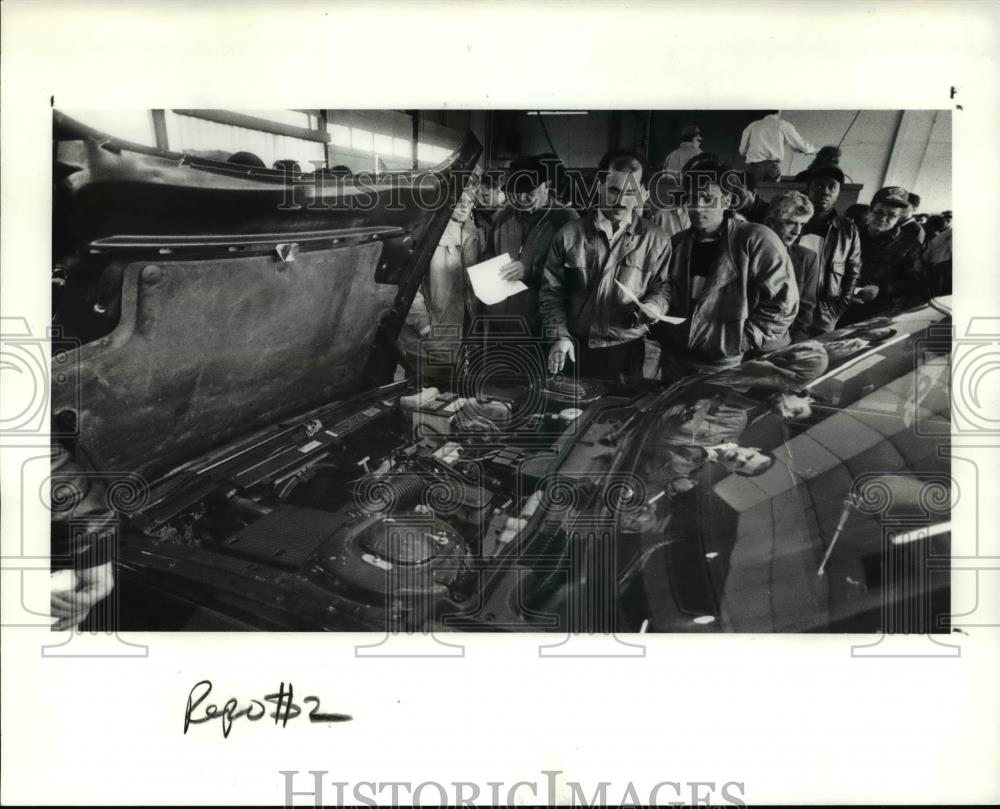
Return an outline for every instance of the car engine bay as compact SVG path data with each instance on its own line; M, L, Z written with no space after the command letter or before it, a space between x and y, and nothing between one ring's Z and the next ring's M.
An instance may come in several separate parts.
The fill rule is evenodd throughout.
M315 586L317 599L339 615L351 614L359 626L384 627L390 617L407 627L422 626L441 598L456 606L473 599L485 572L522 536L535 535L546 501L546 479L569 462L578 470L596 462L605 468L614 451L612 444L635 396L615 397L593 383L550 380L542 385L510 385L468 397L431 387L407 394L404 382L280 425L276 434L257 435L171 472L151 489L148 504L131 517L144 536L125 553L142 553L144 564L155 566L156 556L175 558L165 566L177 573L176 559L195 553L204 571L210 558L266 590L271 584L296 589L301 597Z

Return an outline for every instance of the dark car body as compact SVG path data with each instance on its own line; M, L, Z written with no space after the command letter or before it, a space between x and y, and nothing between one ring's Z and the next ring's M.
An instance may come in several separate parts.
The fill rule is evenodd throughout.
M419 205L419 188L439 188L474 165L479 149L473 139L439 172L373 185L374 202L365 208L341 204L357 187L323 189L311 179L291 187L277 174L140 150L99 136L70 121L57 120L55 246L66 277L55 312L61 338L78 343L61 358L69 370L53 389L54 418L74 426L73 443L110 473L142 481L128 504L121 506L115 599L121 629L665 631L947 631L950 503L948 475L950 317L946 306L934 304L777 352L739 369L663 388L647 379L614 383L544 378L544 344L515 334L493 356L465 354L448 388L419 400L413 378L393 382L396 335L447 219L448 208ZM726 470L710 448L725 441L768 451L774 460L765 473L749 478Z

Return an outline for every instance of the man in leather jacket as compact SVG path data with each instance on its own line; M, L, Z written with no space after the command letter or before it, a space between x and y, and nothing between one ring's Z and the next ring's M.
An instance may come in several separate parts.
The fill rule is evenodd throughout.
M556 335L549 352L548 371L558 375L567 361L575 362L579 376L612 379L620 375L641 376L644 353L644 339L651 319L663 314L666 308L667 263L670 251L669 238L661 229L640 217L638 211L646 200L643 160L629 150L614 150L603 157L598 168L598 197L596 206L583 218L567 223L555 234L547 257L539 297L544 327Z
M513 330L504 320L520 320L523 325L513 332L540 336L538 296L544 273L544 265L554 236L566 223L580 218L575 211L554 199L555 179L551 167L535 156L524 156L511 161L506 187L509 204L496 215L484 255L488 257L507 254L511 261L499 269L501 278L508 281L522 281L528 288L496 304L482 307L491 332L507 333Z
M862 265L861 247L858 229L851 219L841 216L834 207L845 179L843 172L838 166L826 165L810 170L808 177L808 196L814 207L814 214L803 230L798 244L817 253L820 260L820 271L812 334L822 334L833 330L852 302Z
M790 343L789 331L798 310L798 295L789 254L774 232L763 225L736 221L728 212L732 194L740 188L740 177L722 164L704 164L686 173L684 192L692 226L671 239L667 300L669 315L684 318L683 324L658 326L657 336L661 344L661 370L664 383L697 373L705 373L738 365L748 353L758 353L779 348Z
M922 248L917 238L901 227L902 216L907 209L909 195L906 189L896 186L881 188L874 194L861 235L863 269L859 283L877 289L878 293L871 301L852 307L841 321L843 325L878 316L891 316L905 308L916 305L930 298L922 264Z

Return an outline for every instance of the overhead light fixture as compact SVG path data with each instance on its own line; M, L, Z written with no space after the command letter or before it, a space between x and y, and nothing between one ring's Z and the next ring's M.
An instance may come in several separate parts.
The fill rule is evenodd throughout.
M588 111L570 110L539 110L537 111L528 111L526 114L530 116L547 115L586 115L590 113Z

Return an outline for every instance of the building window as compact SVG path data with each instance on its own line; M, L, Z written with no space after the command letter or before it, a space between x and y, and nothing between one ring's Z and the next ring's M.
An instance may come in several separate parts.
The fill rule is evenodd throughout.
M373 151L373 133L369 130L351 127L351 148L369 152Z
M350 127L336 124L330 124L327 129L330 132L333 144L340 147L351 147L351 131Z
M393 138L393 153L396 157L405 158L412 158L412 144L411 140L403 138Z

